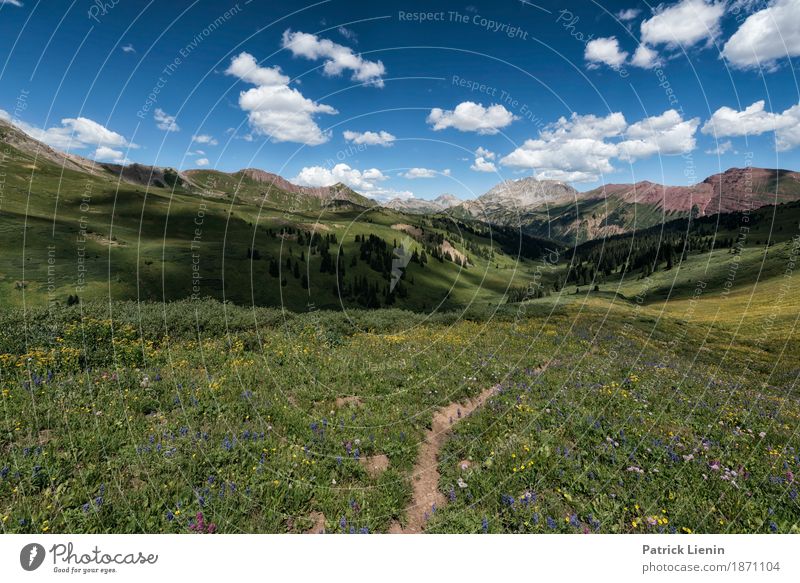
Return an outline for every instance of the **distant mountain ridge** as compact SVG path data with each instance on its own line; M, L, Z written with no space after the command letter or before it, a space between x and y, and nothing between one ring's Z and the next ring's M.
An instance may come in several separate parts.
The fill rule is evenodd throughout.
M476 199L463 201L450 194L443 194L433 200L396 198L380 205L400 212L412 214L449 214L456 218L521 229L528 235L574 244L600 237L624 233L694 214L703 216L740 211L800 200L800 173L788 170L749 167L728 169L691 186L668 186L646 181L629 184L607 184L583 193L563 182L528 177L501 182ZM343 183L320 187L297 185L276 174L254 168L247 168L231 173L210 169L195 169L180 171L168 167L98 162L52 148L30 136L8 121L0 120L0 141L27 154L34 160L46 160L66 170L87 173L100 178L144 186L175 188L208 197L233 197L252 204L267 204L274 208L290 208L298 210L314 210L329 206L348 208L371 208L379 205L376 201L360 194Z
M470 217L489 222L501 222L505 224L512 223L512 218L516 213L556 203L561 203L573 201L580 196L579 192L571 186L560 181L544 180L539 180L533 177L527 177L519 179L503 181L476 199L467 201L452 209L452 213L464 217Z
M433 214L442 212L463 202L454 195L446 193L440 195L434 199L430 200L415 198L409 198L403 199L399 198L395 198L382 205L387 208L413 214Z
M800 173L788 170L752 168L733 168L711 176L693 186L668 186L646 181L629 184L608 184L586 192L579 192L567 184L555 181L539 180L532 177L500 183L478 198L451 208L448 212L459 218L473 218L492 224L518 227L528 234L555 239L567 243L578 243L595 238L628 232L636 229L647 228L664 221L696 214L702 216L740 211L800 200Z
M276 174L254 168L247 168L232 173L228 173L216 170L200 169L187 170L183 174L195 183L202 185L211 190L221 187L224 192L228 192L232 190L236 192L246 191L254 187L258 190L266 190L267 194L276 189L282 192L303 198L314 199L320 203L333 202L345 202L364 207L370 207L378 205L375 201L356 192L346 185L340 182L330 186L320 187L309 187L295 184Z

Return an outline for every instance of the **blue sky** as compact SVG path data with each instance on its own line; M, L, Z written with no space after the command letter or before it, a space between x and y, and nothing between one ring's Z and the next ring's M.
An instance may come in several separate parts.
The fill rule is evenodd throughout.
M800 0L673 0L650 8L642 2L566 2L332 1L318 3L201 1L193 2L0 0L0 114L51 145L104 161L131 161L184 168L205 167L229 171L255 166L313 186L342 181L375 198L412 195L428 199L448 191L464 199L479 195L501 180L532 176L570 181L581 191L603 184L643 180L685 185L732 166L800 168L800 94L793 65L800 54Z

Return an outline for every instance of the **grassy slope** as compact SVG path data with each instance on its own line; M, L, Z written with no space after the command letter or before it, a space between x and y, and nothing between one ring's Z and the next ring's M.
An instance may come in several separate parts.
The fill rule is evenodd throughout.
M435 408L496 385L503 389L472 417L458 424L440 457L441 491L452 500L433 514L427 530L453 532L686 532L797 532L800 516L795 485L787 480L786 468L798 469L796 361L798 344L787 335L757 347L736 340L731 351L701 349L707 334L704 322L683 321L599 297L564 296L557 306L539 302L526 306L507 306L492 318L439 314L432 318L395 310L308 313L286 316L273 309L252 310L208 302L182 302L168 305L98 304L66 309L5 313L0 326L15 333L0 340L0 446L6 454L0 468L0 528L5 532L187 532L197 511L222 532L299 532L311 527L314 512L324 513L328 531L385 531L393 520L402 520L411 490L411 473L419 442ZM377 454L387 455L390 469L371 476L358 460ZM336 398L357 395L362 405L337 404ZM789 350L780 361L774 356L787 339Z
M345 252L347 268L352 254L357 252L354 236L375 234L390 242L403 239L402 233L390 227L396 223L421 224L422 217L344 204L333 210L321 208L314 200L271 189L265 198L260 184L215 173L213 194L207 197L178 187L174 192L164 189L139 187L104 177L92 177L39 161L35 173L31 173L32 158L11 148L6 166L7 176L0 212L0 307L43 304L48 300L48 285L53 284L52 297L60 302L74 292L79 278L79 234L82 224L91 232L85 244L86 288L79 293L83 299L175 300L192 295L192 261L197 260L202 278L200 295L251 305L282 305L293 310L304 310L309 302L319 307L335 307L341 303L333 291L335 276L319 273L319 256L308 258L309 253L290 241L268 237L267 230L293 226L308 229L316 222L324 224L322 234L335 233ZM512 257L500 256L491 262L476 257L467 271L450 262L431 261L424 269L414 263L408 267L406 280L414 279L406 299L398 298L396 305L422 310L443 302L449 305L466 305L473 301L497 304L514 276L524 272ZM302 289L299 280L287 274L287 287L281 287L279 279L268 276L268 258L298 257L304 250L311 292ZM388 283L361 263L349 276L359 272L382 284ZM249 246L260 250L261 261L246 259ZM463 251L456 232L445 234L452 243ZM194 258L191 245L197 229L201 230ZM48 274L48 247L53 246L52 265ZM213 178L202 174L192 177L195 182ZM85 193L91 195L87 206L80 207ZM16 283L27 282L23 292ZM487 238L479 242L492 245Z

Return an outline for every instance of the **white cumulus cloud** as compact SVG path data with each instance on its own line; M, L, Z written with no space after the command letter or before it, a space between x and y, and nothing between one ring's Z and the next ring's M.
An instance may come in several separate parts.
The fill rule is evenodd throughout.
M658 52L644 44L640 44L636 49L630 61L630 64L636 67L650 69L660 65L661 61L659 57Z
M246 52L242 52L237 56L233 58L229 67L225 72L242 80L252 84L262 86L281 85L285 85L289 83L290 79L281 72L281 68L277 66L271 67L263 67L259 66L254 56Z
M625 9L618 12L615 16L620 20L625 21L629 21L634 19L638 17L642 10L636 9Z
M200 158L195 161L196 165L200 167L208 166L210 162L208 158Z
M613 112L604 117L600 117L592 114L582 115L573 112L569 119L562 117L542 130L541 137L550 141L559 138L569 139L580 138L600 139L618 136L626 129L627 123L622 113Z
M608 65L613 68L618 68L625 63L628 53L621 50L617 38L613 37L600 38L589 41L586 45L584 57L589 63L589 68L595 68L602 64Z
M386 147L391 146L396 139L396 137L390 133L385 131L374 132L370 131L363 132L358 132L347 130L343 132L343 136L346 140L359 145L378 145Z
M197 134L193 136L193 142L201 144L206 144L212 146L218 145L218 141L212 136L208 134Z
M742 69L764 67L768 69L774 69L780 59L800 56L800 0L776 0L769 6L749 16L725 44L722 53L723 57L735 67Z
M463 132L476 132L480 134L496 134L500 129L509 125L517 118L502 105L496 104L485 107L481 104L467 101L461 103L453 110L444 110L440 108L432 109L426 121L437 131L452 127Z
M330 140L330 132L325 132L319 128L314 118L317 114L334 114L338 113L333 107L315 102L305 97L297 90L287 85L288 78L281 74L278 68L266 68L258 66L253 56L247 53L242 53L233 59L226 73L258 86L240 93L239 100L240 107L247 112L250 125L255 132L267 136L275 142L294 142L310 145L318 145Z
M735 137L751 135L758 135L768 132L775 132L777 150L784 151L800 145L800 104L791 107L780 113L776 113L765 111L765 103L762 99L740 111L726 106L719 108L703 126L702 133L714 135L718 139L722 137Z
M413 167L401 175L404 177L410 179L433 178L440 174L447 176L450 176L450 170L446 169L441 172L435 171L437 170L421 167Z
M385 181L387 177L377 168L372 168L362 171L355 169L344 163L340 163L331 168L327 168L320 166L305 167L290 181L296 184L313 187L320 187L331 186L340 182L356 190L361 191L365 194L373 193L378 190L377 182Z
M699 118L684 120L676 110L670 109L659 115L646 118L629 126L625 134L626 139L618 144L620 158L628 160L634 160L648 157L656 154L661 155L673 155L682 154L693 150L696 146L695 134L700 122Z
M470 167L473 171L482 172L496 172L497 170L496 165L485 157L483 156L476 156L474 161Z
M569 119L563 117L541 130L537 139L530 139L499 161L505 166L534 170L539 178L572 182L595 181L603 174L614 172L614 160L631 160L656 155L673 155L692 150L696 145L694 136L700 119L684 120L676 110L669 110L660 115L649 117L629 126L622 113L612 112L605 116L571 114Z
M123 151L114 149L106 146L100 146L95 151L92 157L98 161L112 162L114 163L123 164L128 162Z
M79 117L61 119L61 126L56 126L46 129L39 128L20 120L10 120L25 133L36 139L54 147L66 150L73 148L78 149L103 146L114 147L139 147L128 142L125 137L88 118Z
M346 70L353 71L352 79L358 81L383 88L384 82L382 78L385 73L385 67L381 61L369 61L354 53L351 48L335 43L328 39L322 39L313 34L287 29L282 35L282 47L287 49L296 57L300 56L312 60L324 59L323 72L330 76L337 76Z
M592 138L569 138L556 140L532 139L525 141L523 145L500 160L502 164L510 167L536 170L538 177L575 182L596 180L599 175L613 172L614 168L610 160L618 154L616 145Z
M494 160L496 156L494 152L482 147L478 147L474 153L476 157L482 157L489 160Z
M168 114L162 108L156 108L154 112L154 119L157 123L157 127L162 130L170 132L178 132L180 129L176 122L176 117Z
M725 1L698 0L681 0L671 5L663 4L658 7L652 17L642 22L641 27L641 41L648 45L665 45L671 48L688 48L703 41L708 42L720 35L720 21L725 12Z

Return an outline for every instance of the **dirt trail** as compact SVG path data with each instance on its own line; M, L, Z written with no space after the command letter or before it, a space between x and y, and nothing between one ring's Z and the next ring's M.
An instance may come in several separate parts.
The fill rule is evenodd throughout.
M495 393L499 386L493 386L465 403L454 402L440 409L434 414L431 429L427 431L412 474L413 486L412 502L406 507L406 522L404 526L394 521L390 527L389 533L398 534L413 534L422 532L428 517L434 505L439 509L446 504L446 498L439 490L438 454L453 426L473 412Z

